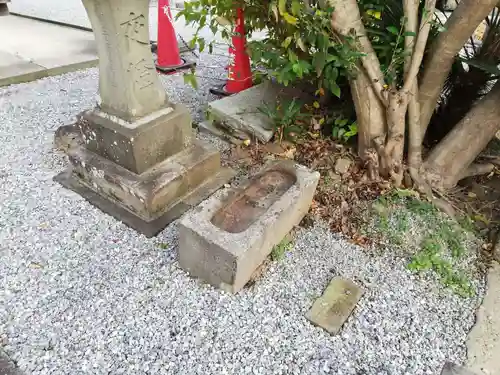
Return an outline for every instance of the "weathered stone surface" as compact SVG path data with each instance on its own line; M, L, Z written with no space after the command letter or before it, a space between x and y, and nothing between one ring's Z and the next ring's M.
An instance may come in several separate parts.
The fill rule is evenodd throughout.
M23 375L15 365L4 352L0 349L0 375Z
M294 97L300 95L295 91L267 81L236 94L209 103L208 108L210 115L209 120L214 120L230 128L247 133L263 142L267 142L273 137L272 123L268 116L260 112L258 108L266 104L271 107L276 106L279 100L290 100Z
M105 112L131 122L167 106L167 98L163 87L158 77L150 48L148 22L149 12L148 1L142 0L82 0L88 15L92 26L97 44L99 59L99 88L101 99L100 107Z
M248 139L248 135L242 132L232 131L229 132L219 126L216 125L211 121L206 120L198 124L199 131L205 133L213 135L225 141L236 145L241 144L244 140Z
M198 277L213 285L231 293L237 293L247 282L253 273L266 258L272 250L294 226L298 224L309 209L319 178L319 174L291 161L279 161L270 165L238 188L226 189L219 192L193 210L189 212L181 219L179 227L179 264L194 277Z
M148 0L83 0L93 27L98 47L99 59L101 105L91 111L85 112L74 126L63 126L56 133L55 144L58 149L63 149L69 156L71 167L54 178L62 185L77 192L91 203L147 236L153 236L188 209L197 204L228 181L234 175L231 170L221 169L219 152L193 141L190 115L186 107L169 103L155 70L147 33L148 27Z
M220 155L217 151L197 142L190 147L168 158L143 174L136 174L82 147L70 148L68 153L72 168L69 172L64 172L55 178L64 185L80 193L100 208L123 221L130 226L148 236L154 235L167 224L181 215L184 211L198 203L230 179L233 175L232 171L220 168ZM123 210L128 211L131 215L123 216ZM113 203L104 205L103 200ZM162 219L166 214L170 220ZM102 199L96 199L95 195L99 195ZM197 191L204 191L204 194L198 194ZM163 226L158 227L159 219Z
M312 323L326 330L331 334L337 334L340 330L342 326L350 315L363 294L362 290L355 284L351 281L340 277L335 277L328 286L321 297L316 300L306 316Z
M441 375L478 375L465 367L454 364L450 362L446 362L442 370Z
M101 111L95 110L85 113L83 117L86 121L80 122L80 129L87 148L92 151L138 174L142 173L156 164L188 147L192 142L192 134L191 117L187 108L179 103L155 112L132 123L126 122Z

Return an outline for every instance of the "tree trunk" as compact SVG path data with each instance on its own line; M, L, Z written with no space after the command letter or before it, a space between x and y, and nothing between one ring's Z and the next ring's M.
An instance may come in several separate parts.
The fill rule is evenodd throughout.
M458 54L477 27L489 14L497 4L499 0L462 0L445 25L446 30L440 34L432 45L428 57L424 63L424 70L419 91L419 98L421 114L420 117L420 124L422 131L422 136L424 135L437 103L445 81L449 73L456 56Z
M477 103L469 112L436 147L431 152L424 163L422 172L426 180L430 183L432 187L439 189L447 189L453 187L466 173L467 169L478 155L487 145L495 135L500 128L500 81L497 81L492 90Z
M331 20L333 29L340 38L351 36L356 36L356 42L358 50L365 53L357 67L354 78L349 79L350 86L357 117L358 131L358 154L365 161L371 159L369 154L374 146L374 140L380 140L385 136L386 128L385 108L382 102L382 93L384 85L384 79L380 64L369 40L360 16L359 7L356 0L328 0L329 5L335 9Z
M352 96L356 112L358 128L358 154L362 159L366 159L366 152L370 149L374 147L373 143L374 139L384 136L386 120L385 115L385 109L376 95L368 78L361 68L355 80L350 80L350 84Z

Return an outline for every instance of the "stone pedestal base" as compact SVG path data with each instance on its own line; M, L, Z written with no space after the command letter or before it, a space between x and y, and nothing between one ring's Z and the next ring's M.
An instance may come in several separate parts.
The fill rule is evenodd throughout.
M68 150L71 168L54 177L56 181L81 195L92 204L148 237L154 236L168 224L182 215L185 211L198 204L234 176L233 170L220 168L220 157L218 152L196 142L189 148L169 158L142 174L136 174L80 146Z
M171 105L131 123L127 123L97 110L85 112L74 125L60 127L55 134L55 146L65 151L69 158L70 168L57 176L55 180L68 188L77 192L98 208L122 221L129 226L149 237L154 236L172 221L180 216L188 209L198 204L233 177L233 171L221 168L219 152L211 147L193 139L189 112L183 105Z

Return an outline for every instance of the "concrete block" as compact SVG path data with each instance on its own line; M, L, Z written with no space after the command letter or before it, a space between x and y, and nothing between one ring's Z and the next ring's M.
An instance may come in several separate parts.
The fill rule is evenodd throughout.
M79 122L80 130L87 148L92 151L122 166L135 173L140 174L170 156L190 146L192 139L192 132L191 117L188 108L179 104L171 104L171 105L131 123L125 121L99 110L88 111L83 116L84 121Z
M179 264L193 276L203 280L230 293L237 293L248 281L253 273L270 253L273 247L280 242L293 227L298 224L307 212L312 201L320 175L288 159L270 164L254 177L249 179L238 188L229 188L220 191L195 209L185 214L179 224Z
M363 294L362 290L355 284L351 281L340 277L335 277L328 286L321 297L316 300L306 316L312 323L326 330L331 334L337 334L354 309Z
M259 111L259 108L266 104L270 106L276 106L278 100L289 100L300 95L295 90L284 87L266 80L265 82L236 94L214 101L210 102L208 106L209 120L213 120L238 131L242 131L264 142L270 141L274 133L272 129L272 123L268 117Z

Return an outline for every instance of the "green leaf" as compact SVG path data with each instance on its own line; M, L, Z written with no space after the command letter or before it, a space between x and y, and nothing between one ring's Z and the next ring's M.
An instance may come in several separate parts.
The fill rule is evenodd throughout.
M303 74L303 71L301 65L298 63L294 63L296 64L293 64L292 70L296 73L299 78L302 78Z
M208 16L202 16L200 19L198 28L201 29L206 25L207 17Z
M288 51L288 55L290 62L294 63L298 61L298 58L296 54L290 49Z
M297 18L293 16L286 12L282 14L282 15L286 22L292 25L296 25L298 20Z
M287 49L292 41L292 37L290 36L289 36L282 42L281 46L285 48L286 49Z
M203 38L198 38L198 44L200 53L201 51L202 53L205 47L205 39Z
M341 90L337 83L333 82L332 82L330 86L331 86L330 88L333 94L338 97L340 98L341 94Z
M339 118L335 120L335 125L339 127L339 128L343 127L348 123L348 119Z
M314 67L316 71L318 78L322 73L326 63L326 54L321 52L316 52L313 57L312 64Z
M195 37L197 36L193 37L189 43L189 47L192 49L194 49L196 46L197 41L197 37Z
M191 73L184 73L183 77L184 81L184 83L191 85L193 88L197 89L198 87L197 81L194 72L189 72Z
M388 26L386 29L391 33L395 35L399 35L399 29L397 27L393 26Z
M330 72L329 79L330 81L334 82L338 81L337 80L339 72L338 68L334 67L332 67Z
M302 39L300 37L296 40L296 44L303 52L307 52L307 49Z
M278 6L279 12L282 16L285 12L286 14L286 0L278 0Z
M293 0L291 6L291 10L293 15L298 16L296 15L300 15L301 11L301 5L299 1L297 0Z
M215 18L215 19L218 24L222 26L230 26L231 24L231 22L224 17L220 16L219 16Z
M334 61L338 61L339 57L335 55L329 55L326 60L329 63Z

